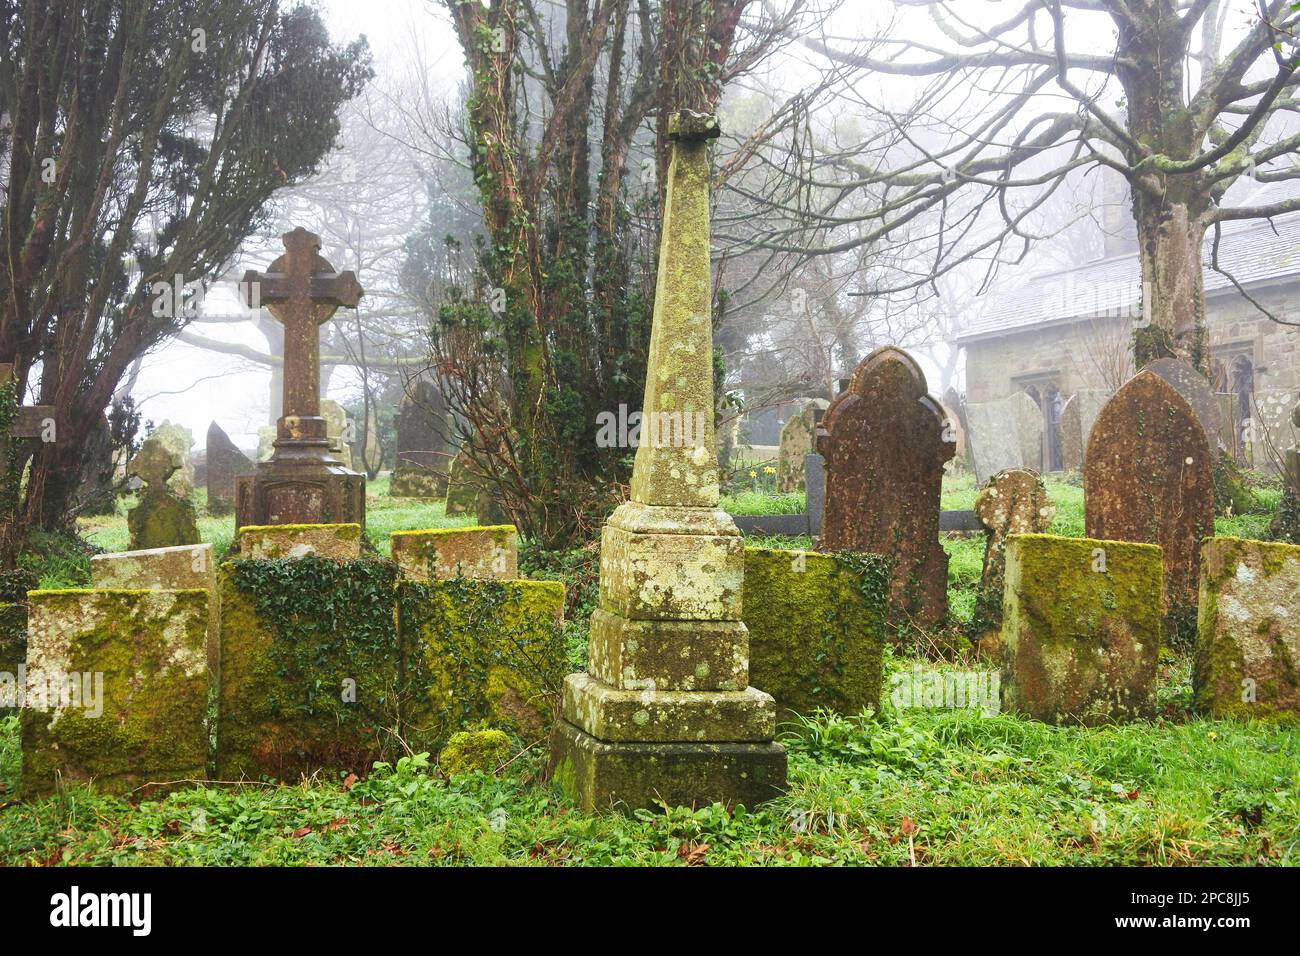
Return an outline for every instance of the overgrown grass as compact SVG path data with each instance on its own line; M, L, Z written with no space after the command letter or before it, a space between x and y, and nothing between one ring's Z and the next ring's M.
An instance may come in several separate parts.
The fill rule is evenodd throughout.
M634 815L580 813L538 777L543 755L527 753L498 776L474 775L445 780L422 759L407 759L350 788L332 779L291 786L195 787L134 806L78 787L41 802L9 804L0 809L0 860L12 864L141 865L689 865L693 864L816 865L1074 865L1297 864L1300 857L1300 731L1249 724L1139 724L1095 729L1057 728L1011 718L915 711L849 718L822 714L789 729L790 787L788 794L758 808L729 814L718 806ZM0 787L13 781L15 720L0 719Z

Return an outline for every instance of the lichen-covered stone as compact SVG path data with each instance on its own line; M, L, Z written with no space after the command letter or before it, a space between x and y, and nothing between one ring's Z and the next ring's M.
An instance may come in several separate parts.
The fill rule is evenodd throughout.
M598 608L592 615L589 633L589 673L610 686L622 690L711 691L741 691L749 686L749 634L741 621L663 621L631 620Z
M447 473L436 471L422 471L410 465L396 470L391 475L388 494L392 497L429 499L446 498L449 480Z
M995 638L1001 627L1005 563L1005 546L1008 535L1046 532L1057 512L1041 479L1036 473L1023 469L1007 469L993 476L977 494L974 505L975 514L986 528L986 544L975 621L981 637L987 634Z
M746 548L745 553L744 620L749 632L750 682L773 697L784 718L796 713L807 714L822 706L848 715L879 706L888 610L888 563L875 556L826 555L807 552Z
M263 560L296 559L311 555L341 561L357 560L361 555L361 525L353 523L339 524L296 524L261 526L250 525L238 529L238 549L241 556L250 560Z
M146 440L154 439L175 454L179 463L178 470L169 477L167 484L171 491L180 497L187 498L191 496L195 486L195 471L192 454L195 441L192 431L185 426L165 420L151 432Z
M479 484L474 475L468 454L462 451L452 460L446 493L445 512L448 516L474 513L479 495Z
M708 509L654 509L628 502L617 509L603 528L601 550L601 604L607 610L633 620L739 620L741 616L742 588L744 569L743 542L730 518L722 512ZM681 517L680 523L670 524L664 519Z
M485 527L415 530L393 532L391 536L392 556L407 577L417 580L462 578L478 580L513 580L518 578L518 533L512 524Z
M771 696L751 687L740 691L644 691L616 689L586 674L578 673L566 677L563 699L563 716L568 722L603 741L676 742L710 741L769 742L775 735L775 704Z
M815 420L817 411L825 411L830 404L824 399L810 399L799 413L791 417L781 429L778 458L777 489L778 493L793 493L803 491L805 483L805 457L815 451Z
M339 562L311 555L295 560L230 562L222 565L218 576L221 595L220 674L218 701L217 769L220 780L269 778L288 781L319 772L367 772L374 761L400 754L403 657L395 622L396 566L377 560Z
M404 708L404 738L414 750L436 751L451 733L484 722L530 741L540 738L550 726L558 705L561 685L567 667L562 628L565 593L562 582L517 580L511 582L451 580L422 583L403 581L399 589L409 707Z
M1194 685L1198 709L1207 716L1300 720L1300 546L1216 537L1203 543L1200 571L1198 643Z
M63 784L90 782L105 792L124 793L150 785L207 778L209 732L206 718L211 676L207 662L208 593L200 590L67 590L30 593L25 699L22 717L23 757L22 792L25 798L41 796ZM76 675L80 698L65 694L69 675Z
M717 628L718 623L740 623L744 548L733 520L719 509L719 479L714 433L707 139L719 135L716 118L680 110L667 118L668 133L675 141L669 167L641 435L631 483L631 500L615 510L602 531L600 589L602 619L591 674L570 676L566 685L568 719L558 721L552 740L552 765L558 782L583 808L644 806L658 797L677 805L773 797L785 778L785 751L773 742L735 743L737 737L762 737L769 697L747 689L680 691L646 687L638 668L662 673L675 683L694 671L704 680L713 665L736 674L745 655L744 628ZM637 627L646 622L698 623L698 633L688 639L683 629ZM696 652L710 638L720 643L693 662L668 660L675 654ZM659 738L655 743L602 740L588 731L607 736L633 736L643 732ZM642 656L636 641L662 634L669 643ZM641 680L642 690L628 692L602 678L613 669L619 682ZM692 743L663 742L673 736Z
M95 589L204 590L209 594L208 660L210 669L215 673L217 665L219 621L220 613L219 592L216 585L216 569L210 543L138 551L122 552L93 556L90 561L92 582Z
M625 812L669 806L697 806L704 802L718 802L731 809L740 804L750 808L780 795L787 786L787 757L783 746L772 742L760 743L713 742L709 743L661 743L607 742L599 740L564 720L556 724L552 745L554 757L553 780L584 813L615 809Z
M902 619L924 628L941 623L947 615L947 555L939 540L940 495L945 465L955 454L955 435L940 404L928 394L925 376L914 359L902 350L889 346L876 349L856 368L846 389L832 402L823 419L816 447L826 462L826 496L819 547L825 551L847 551L888 555L891 559L891 610Z
M451 735L438 757L438 766L448 778L473 773L492 773L509 759L511 746L510 738L504 732L494 729L458 732Z
M1101 724L1149 716L1154 712L1154 685L1161 638L1162 555L1156 545L1032 534L1008 537L1001 643L1003 708L1051 723Z

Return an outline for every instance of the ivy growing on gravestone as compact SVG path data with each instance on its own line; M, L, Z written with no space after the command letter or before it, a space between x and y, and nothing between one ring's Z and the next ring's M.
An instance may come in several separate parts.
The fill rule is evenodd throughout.
M275 702L290 715L317 717L330 714L343 724L361 721L383 728L397 729L399 713L399 687L386 685L377 676L400 659L400 643L393 612L399 570L396 564L384 558L364 558L358 561L340 562L311 555L302 558L267 561L236 560L232 566L234 582L240 590L251 595L260 619L270 627L273 637L270 653L275 673L292 689L290 697ZM362 681L370 678L366 694L358 705L344 700L341 690L346 680Z
M405 645L416 650L434 649L434 655L410 654L404 678L411 703L408 732L425 741L443 742L453 731L472 726L490 726L526 736L535 728L527 727L533 712L558 711L563 676L567 672L563 626L531 618L520 592L497 581L457 578L432 585L405 581L398 591L399 629L410 638ZM512 714L501 696L507 689L492 678L494 666L515 674L529 699L519 700L530 712Z

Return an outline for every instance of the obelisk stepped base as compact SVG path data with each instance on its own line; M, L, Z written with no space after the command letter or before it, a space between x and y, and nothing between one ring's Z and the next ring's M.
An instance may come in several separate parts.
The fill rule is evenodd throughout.
M787 785L787 758L784 748L774 743L648 743L600 741L566 721L560 721L553 732L552 746L558 755L553 778L585 813L617 807L622 809L655 808L662 802L670 806L706 806L716 802L731 808L740 803L749 808L780 795Z

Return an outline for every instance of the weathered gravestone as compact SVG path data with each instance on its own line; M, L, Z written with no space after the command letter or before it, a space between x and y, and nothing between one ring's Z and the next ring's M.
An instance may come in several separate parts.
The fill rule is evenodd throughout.
M1059 425L1062 451L1062 466L1065 471L1081 471L1084 464L1089 435L1098 414L1110 397L1111 393L1100 389L1081 389L1068 399L1062 409Z
M814 450L817 410L825 411L830 405L825 399L810 399L799 412L788 421L781 430L776 491L780 493L792 493L805 490L805 457Z
M1283 483L1283 492L1279 507L1271 526L1272 535L1279 540L1300 545L1300 404L1296 404L1292 411L1295 439L1294 444L1285 452Z
M461 579L474 580L512 580L518 578L518 534L513 524L453 529L432 529L393 532L390 537L392 557L407 577L416 580Z
M168 479L181 468L180 455L154 437L145 440L128 467L129 474L143 481L144 487L137 505L127 513L131 550L135 551L198 544L200 539L194 507L191 502L175 494L168 486Z
M43 796L62 784L92 782L103 791L121 794L149 785L206 779L209 734L207 711L211 674L208 665L209 593L202 590L127 590L33 591L30 596L24 711L22 715L22 793L25 798Z
M942 396L941 403L949 415L953 426L957 434L957 449L958 467L965 468L970 467L970 454L969 427L964 397L958 393L954 387L950 386Z
M320 377L320 326L341 306L356 307L363 292L351 270L339 274L319 254L320 238L300 227L282 236L286 253L273 262L267 274L249 270L243 278L251 306L262 302L284 326L283 415L278 422L272 458L258 464L255 474L237 480L236 527L253 525L365 523L365 477L344 467L332 454L326 421L321 414Z
M347 412L339 402L331 399L321 399L321 416L326 420L326 429L331 453L350 470L353 466L353 456L348 437L351 433ZM274 438L272 435L272 448Z
M748 635L741 618L744 565L743 542L733 520L721 509L713 410L708 140L720 134L716 119L682 111L667 118L673 153L668 168L657 285L643 408L702 425L694 443L642 441L636 452L630 500L616 509L604 526L601 545L600 607L591 618L589 672L569 675L564 688L563 715L551 740L556 782L586 811L617 805L632 811L662 801L670 805L754 804L777 795L786 785L786 753L774 739L776 719L773 697L748 685Z
M1002 607L1005 576L1005 548L1008 535L1046 532L1056 512L1041 478L1033 472L1022 469L1010 469L994 475L977 494L974 504L974 512L986 529L986 546L975 618L984 634L995 636L1001 631Z
M1166 633L1171 640L1190 642L1196 613L1200 541L1214 534L1213 454L1209 440L1191 407L1168 381L1146 369L1127 382L1103 408L1092 429L1084 469L1086 532L1091 538L1156 543L1164 550Z
M271 560L300 559L309 555L340 561L352 561L360 559L362 550L362 530L360 525L353 523L340 524L249 526L239 528L237 544L239 553L251 560L267 561Z
M219 425L214 420L207 430L205 472L207 491L207 509L212 514L228 514L234 507L237 478L252 474L256 466L238 449Z
M209 668L215 675L217 667L219 610L212 545L207 543L139 551L119 552L93 556L90 562L92 584L95 589L144 590L202 590L208 593L209 626L207 647Z
M452 453L451 430L446 400L435 384L427 380L419 380L409 385L396 416L396 441L395 464L390 483L390 496L401 497L439 498L446 496Z
M1042 441L1042 413L1032 398L1022 391L995 402L967 404L966 411L969 427L967 435L977 483L981 485L999 471L1014 468L1026 468L1037 471L1041 469Z
M1204 542L1201 558L1197 655L1194 683L1198 711L1212 717L1300 719L1300 547L1283 543L1270 543L1230 538L1214 538Z
M1001 644L1003 708L1051 723L1095 725L1151 716L1155 709L1154 687L1161 637L1162 560L1159 547L1143 544L1037 535L1011 535L1007 542Z
M743 618L749 633L749 678L773 696L783 720L824 707L853 717L866 708L879 709L883 669L883 654L889 631L888 614L889 561L880 555L828 555L809 552L745 548ZM745 677L744 661L725 657L709 662L709 674L727 673L736 684Z
M846 389L834 399L824 417L817 447L826 462L827 486L819 549L823 551L853 551L887 556L892 562L891 587L892 612L924 627L943 621L947 610L947 555L939 540L940 495L945 463L954 456L955 446L942 407L927 394L925 377L916 362L902 350L886 346L871 353L855 371Z
M391 562L355 556L359 525L318 527L311 552L278 546L263 555L271 562L248 557L221 566L220 686L218 696L217 773L222 780L271 777L285 781L320 773L367 772L376 760L393 760L408 750L436 752L453 732L486 725L534 741L544 734L554 713L566 662L562 624L565 590L561 581L408 581ZM279 526L252 532L282 533L288 529ZM248 545L240 554L258 555L258 549Z

